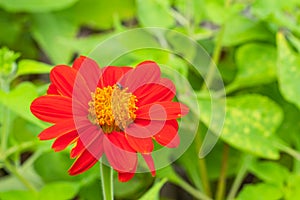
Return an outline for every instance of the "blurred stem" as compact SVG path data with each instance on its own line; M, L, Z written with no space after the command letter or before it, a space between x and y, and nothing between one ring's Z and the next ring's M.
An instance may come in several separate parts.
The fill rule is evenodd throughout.
M224 198L225 191L226 187L226 177L228 165L229 149L230 149L229 145L225 143L223 149L222 159L221 168L220 178L219 178L217 190L216 196L216 200L223 200Z
M219 63L223 40L224 35L225 31L226 23L225 21L224 24L222 24L220 29L216 37L215 47L213 53L212 61L210 63L207 75L205 81L206 84L203 85L202 89L205 89L205 85L208 90L210 88L212 83L213 83L213 79L215 75L216 71L216 69ZM224 5L225 9L229 7L231 5L232 1L230 0L225 0L225 4Z
M2 117L1 126L0 125L1 131L1 149L3 153L6 151L7 147L8 138L9 134L9 130L10 116L10 112L8 108L4 105L2 105L1 113ZM8 93L10 89L10 83L5 80L1 78L0 79L0 84L1 90Z
M9 162L10 161L4 160L5 167L6 167L8 171L21 181L25 187L29 189L31 191L35 193L37 193L37 191L35 187L24 177L23 177L21 173L19 173L18 169Z
M100 163L100 170L101 182L103 195L103 199L106 200L113 200L114 195L113 194L113 172L112 168L108 166L101 162Z
M179 180L176 184L180 186L183 189L196 198L202 200L211 200L211 198L197 190L190 185L186 182L182 180L180 182Z
M253 158L253 156L249 155L245 155L242 161L242 164L234 181L232 186L226 199L229 200L234 200L237 193L241 185L246 174L248 170L248 168Z
M210 184L208 176L208 174L205 159L203 158L199 158L198 161L199 167L199 171L201 178L202 183L204 192L205 194L211 197L211 193ZM196 150L198 152L202 145L202 140L200 132L200 128L198 128L198 129L195 142Z

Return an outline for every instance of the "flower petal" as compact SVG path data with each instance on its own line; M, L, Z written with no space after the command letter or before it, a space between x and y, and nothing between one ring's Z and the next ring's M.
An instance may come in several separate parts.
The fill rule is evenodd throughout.
M178 102L171 102L167 101L165 102L156 102L142 106L140 106L136 112L137 118L138 119L156 120L160 120L164 121L165 120L176 119L181 117L185 115L189 112L189 108L183 104Z
M123 172L132 172L136 166L137 162L137 155L136 153L131 147L128 143L123 133L117 132L113 132L109 134L105 134L105 136L103 142L105 154L109 162L115 170Z
M71 98L55 95L49 95L45 96L42 96L38 98L33 101L30 107L32 113L38 118L44 121L54 123L60 122L60 121L65 119L72 118L73 117L72 112L72 100Z
M178 146L180 142L180 139L178 133L177 134L178 128L178 124L176 120L168 120L162 130L155 135L154 134L154 138L160 145L165 146L170 148L174 148Z
M102 69L102 74L99 82L98 85L101 88L109 86L112 86L118 82L128 71L132 70L132 68L130 67L122 67L108 66Z
M73 131L72 131L63 135L59 136L54 142L52 146L52 147L56 152L59 151L63 150L68 146L73 143L78 139L78 134L76 130L75 130Z
M56 86L54 84L50 84L47 91L47 95L48 94L52 95L50 94L55 95L60 95L58 91L57 90Z
M137 152L144 153L148 153L153 151L154 145L151 137L147 138L140 138L136 137L126 134L126 136L127 140L131 147L137 151Z
M134 177L135 173L122 172L118 172L118 180L121 182L126 182L130 180Z
M166 85L154 84L147 84L140 87L135 91L133 93L138 99L137 103L136 104L138 107L144 105L149 104L155 102L167 101L171 101L174 97L175 96L174 89L175 86L173 85L170 86L170 88L165 86Z
M127 73L121 78L119 82L124 88L128 88L128 92L132 92L132 93L138 88L146 84L155 83L159 83L161 74L159 66L154 62L150 61L146 61L141 63L137 65L137 67Z
M76 130L74 122L72 118L71 119L67 119L59 122L52 126L42 131L38 136L40 140L47 140L55 138L67 133L71 131Z
M152 157L151 154L142 154L142 155L148 166L153 177L154 175L155 177L156 173L154 162Z
M81 56L75 60L73 65L72 67L77 70L83 79L86 83L89 90L89 92L94 91L95 91L96 88L98 83L101 76L101 70L98 65L95 61L89 58L84 56Z
M53 84L54 84L58 91L58 92L64 96L72 97L73 87L76 76L77 75L76 70L70 67L63 65L58 65L60 66L56 66L51 70L50 75L50 79Z
M70 175L76 175L84 172L90 168L95 164L97 163L98 159L97 159L87 150L85 150L76 160L68 171Z

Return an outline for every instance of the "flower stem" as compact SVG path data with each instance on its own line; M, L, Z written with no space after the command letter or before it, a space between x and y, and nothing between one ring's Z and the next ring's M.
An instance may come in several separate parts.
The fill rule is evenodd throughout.
M242 164L234 181L228 195L226 199L228 200L232 200L236 198L235 197L241 185L246 174L248 170L249 165L251 162L253 158L254 157L250 155L246 155L243 159L242 162Z
M5 152L7 148L7 145L9 133L10 116L10 112L8 108L4 105L2 105L1 114L2 112L1 127L1 148L2 152ZM3 90L5 92L9 92L10 88L10 84L5 80L0 78L0 82L1 90Z
M24 186L34 193L37 193L37 191L35 187L24 177L22 175L9 161L5 160L4 161L5 167L6 167L8 171L12 174L22 182Z
M183 189L193 196L198 199L205 200L211 200L211 198L202 193L194 188L186 182L182 180L183 181L178 181L176 184L180 186Z
M202 183L204 193L209 196L211 196L211 192L209 179L207 175L208 174L207 171L206 163L204 158L200 158L198 159L199 171ZM197 150L201 149L202 143L202 139L200 133L200 128L198 128L198 129L195 141L196 150L199 151Z
M228 165L229 149L230 149L229 145L225 143L224 145L222 157L221 171L220 176L218 183L218 187L216 195L216 200L223 200L224 198L225 191L226 187L226 176Z
M100 165L100 170L101 182L103 195L103 199L106 200L113 200L113 172L112 168L108 166L101 162Z

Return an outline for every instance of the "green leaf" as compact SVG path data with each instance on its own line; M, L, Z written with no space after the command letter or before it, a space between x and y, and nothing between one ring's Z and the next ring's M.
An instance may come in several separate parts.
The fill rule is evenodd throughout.
M283 186L285 183L289 175L289 173L288 169L281 165L275 162L267 161L258 161L251 163L251 165L249 167L250 172L251 172L256 176L265 182L270 183L274 185Z
M146 193L138 200L150 200L148 199L155 200L159 200L159 193L164 184L167 182L167 179L165 178L163 179L158 182Z
M288 101L293 103L300 108L300 100L299 102L300 96L300 56L295 54L291 49L288 44L283 34L278 32L277 37L278 53L277 68L280 90L284 98Z
M269 99L260 95L256 95L246 95L227 98L226 107L226 116L225 121L221 135L220 134L221 139L240 150L248 152L261 157L272 159L279 159L279 153L276 147L276 137L272 135L281 123L282 119L282 112L279 106ZM210 126L209 126L211 117L211 102L207 100L200 100L199 103L201 114L200 116L205 125L207 125L214 133L218 128L222 119L212 121ZM216 109L215 116L222 116L222 106L220 109ZM224 99L216 100L216 107L220 106L224 103Z
M46 200L60 200L73 199L77 193L79 189L79 185L75 183L71 182L56 182L52 183L49 183L44 186L41 190L39 194L39 199Z
M22 60L18 63L18 67L17 76L31 74L42 74L49 73L51 69L51 66L47 64L33 60L29 60L25 59L26 60Z
M72 43L75 38L77 31L77 27L69 21L56 15L48 13L43 13L39 14L34 14L32 17L32 32L35 39L53 63L58 64L64 64L70 62L74 52L73 51Z
M32 192L30 191L14 190L10 190L12 191L0 192L0 199L3 200L14 200L18 199L27 200L36 200L38 199L36 195Z
M95 29L109 29L113 27L114 21L117 18L123 21L129 20L134 18L135 10L135 0L112 0L108 1L100 0L102 1L96 0L80 0L75 5L65 10L59 12L58 15L62 17L62 19L66 18L71 20L76 24L80 26L86 26L91 27Z
M250 185L246 185L239 194L237 198L237 200L278 200L282 198L283 196L283 191L282 191L276 186L270 184L260 183L261 184Z
M236 61L238 70L235 80L226 88L231 90L235 89L239 89L245 87L249 87L258 85L262 84L266 84L276 80L276 48L270 45L265 44L253 43L249 43L244 45L237 49L235 57L236 57Z
M271 33L263 23L256 21L250 19L243 16L236 16L227 22L225 28L222 44L225 46L232 46L244 43L251 41L273 41L275 40L275 36L271 35Z
M52 152L53 151L46 153L41 156L35 161L34 166L34 167L36 171L41 177L45 182L62 181L72 181L77 179L79 177L76 177L68 175L67 171L70 166L71 166L72 162L72 160L70 160L69 155L63 152L60 153Z
M12 0L14 1L8 0L0 0L0 6L7 10L7 11L18 12L22 11L25 12L45 12L49 11L60 10L70 6L77 2L79 0L62 0L58 1L48 0L29 0L25 1L21 0Z
M288 181L286 191L285 189L285 194L284 199L291 200L296 200L300 199L300 178L299 174L291 174Z
M0 91L0 103L6 106L18 115L42 128L48 127L47 126L47 125L39 120L34 116L33 115L30 110L30 105L33 100L38 96L37 91L37 89L32 83L28 82L23 82L14 89L9 93L5 93L2 91Z
M176 23L172 15L171 10L171 5L169 0L162 1L156 0L137 0L137 16L140 23L145 27L150 27L148 26L157 27L162 27L167 28L172 26Z

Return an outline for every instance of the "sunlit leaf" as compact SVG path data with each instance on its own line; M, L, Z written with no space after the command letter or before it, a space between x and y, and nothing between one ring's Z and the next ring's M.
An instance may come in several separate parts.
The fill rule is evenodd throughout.
M283 195L283 191L281 191L279 187L270 184L260 183L261 184L250 185L250 184L245 186L239 194L237 198L237 200L254 200L252 199L259 200L276 200L281 199Z
M300 96L300 55L295 54L291 49L288 44L283 34L278 32L277 36L278 54L277 67L277 71L279 82L280 90L285 99L293 103L298 106L298 109L300 106L300 100L299 102Z
M166 183L167 179L162 179L162 180L158 182L150 189L139 199L142 200L150 200L148 199L155 200L159 200L159 193L163 185Z
M220 136L223 140L239 150L245 151L261 157L272 159L279 159L279 153L276 147L276 138L273 134L281 123L282 119L282 112L279 106L269 99L260 95L242 95L244 96L239 96L227 98L226 109L226 116L224 125ZM207 100L199 100L201 114L200 116L203 122L213 131L217 130L223 119L216 120L212 122L211 126L209 126L211 114L211 102ZM220 99L220 105L224 100ZM218 116L218 113L213 113Z

